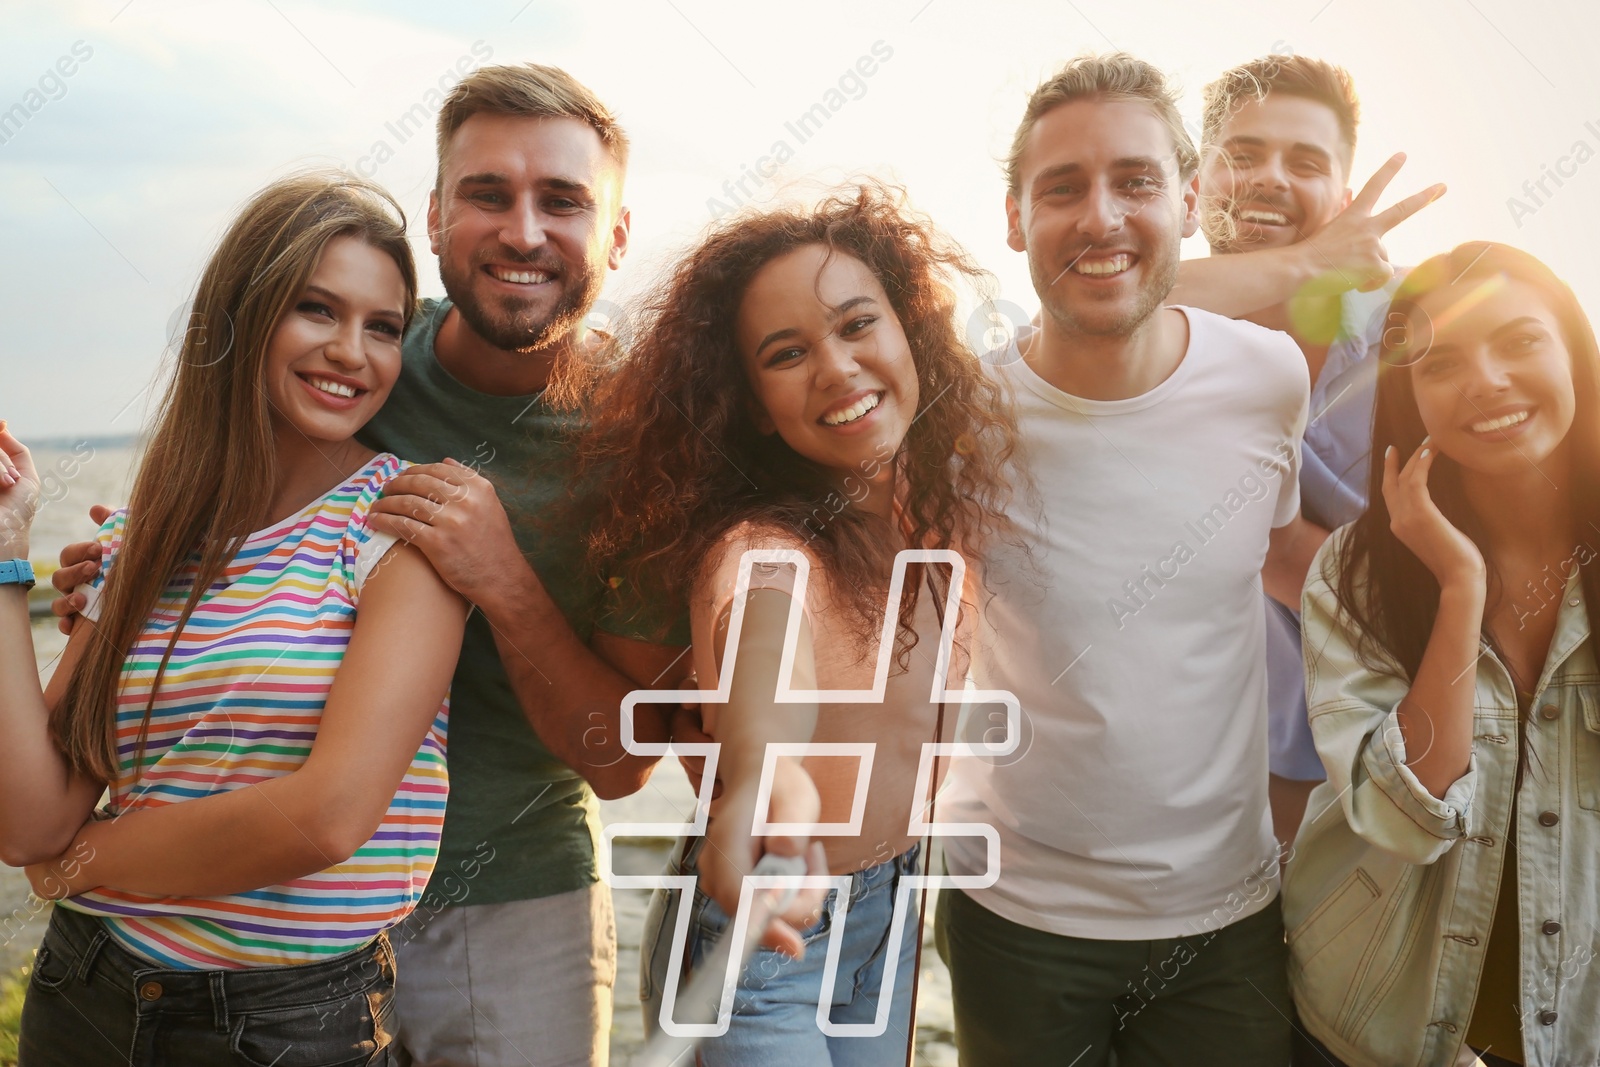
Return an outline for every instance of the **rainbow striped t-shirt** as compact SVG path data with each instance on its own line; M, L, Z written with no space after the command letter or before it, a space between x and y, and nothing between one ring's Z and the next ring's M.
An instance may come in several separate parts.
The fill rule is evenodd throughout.
M142 758L136 768L139 728L157 668L194 576L198 554L170 586L124 662L117 715L120 774L110 788L109 814L117 815L249 786L296 770L310 753L328 694L352 633L362 582L394 540L369 530L366 515L385 484L408 464L385 452L293 517L251 534L185 625L160 686ZM362 946L406 916L420 899L436 862L448 791L445 754L448 701L444 702L375 835L345 863L284 884L217 898L158 897L101 888L62 902L64 906L104 918L115 941L156 964L177 968L237 968L317 962ZM114 567L128 515L118 510L98 533L105 560L85 615L96 618L99 586Z

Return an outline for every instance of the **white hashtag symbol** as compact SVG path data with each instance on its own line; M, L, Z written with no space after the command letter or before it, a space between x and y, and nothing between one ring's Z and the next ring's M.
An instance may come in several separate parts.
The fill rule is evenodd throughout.
M598 859L602 879L614 889L677 889L686 903L697 884L695 874L624 875L614 871L612 849L615 837L675 837L705 834L720 747L719 743L648 743L634 738L634 712L639 704L724 704L729 700L747 595L755 566L790 565L796 572L775 702L882 704L893 657L899 610L908 564L946 564L951 572L930 696L930 703L1005 705L1007 728L999 742L932 741L922 745L908 833L913 836L983 837L988 853L984 872L970 875L914 874L901 877L895 902L876 1017L872 1023L835 1024L828 1018L840 957L851 875L746 876L731 933L737 944L743 936L754 891L774 887L837 889L835 920L831 930L817 1017L819 1029L828 1036L879 1036L887 1030L903 928L915 890L991 886L999 876L999 836L988 823L928 823L926 803L938 757L1003 756L1014 752L1020 740L1020 704L1010 692L946 688L966 567L959 552L913 548L897 553L880 636L873 687L860 690L805 690L790 687L809 574L809 559L797 549L765 549L744 552L734 593L724 660L715 689L632 691L621 705L621 733L625 749L635 755L701 757L705 762L692 823L620 823L604 827ZM753 835L857 836L861 832L875 743L803 743L767 744L759 786ZM859 760L856 787L849 822L768 823L766 817L778 756L853 756ZM660 1018L661 1029L672 1036L713 1037L727 1033L739 974L733 965L725 976L717 1020L712 1023L678 1023L673 1018L691 909L680 905L672 941Z

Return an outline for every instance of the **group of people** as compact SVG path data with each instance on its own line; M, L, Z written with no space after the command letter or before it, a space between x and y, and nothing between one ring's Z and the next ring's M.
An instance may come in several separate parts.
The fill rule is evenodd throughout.
M29 978L20 1064L597 1065L607 1063L616 953L610 894L596 872L597 803L642 789L667 741L717 755L684 764L712 800L705 834L680 841L669 869L697 886L652 900L640 976L648 1031L727 937L763 855L805 864L805 888L782 901L701 1064L909 1063L920 940L909 889L942 878L935 919L963 1064L1591 1064L1600 1059L1600 677L1588 633L1600 602L1600 351L1573 293L1526 252L1474 242L1397 272L1383 249L1386 232L1444 192L1438 185L1377 211L1400 156L1351 196L1358 102L1346 72L1315 58L1269 55L1208 85L1201 145L1192 144L1162 73L1132 56L1075 58L1032 94L1004 165L1007 244L1026 256L1041 312L995 352L968 350L955 294L986 275L895 188L863 181L807 205L737 214L680 257L614 335L585 326L604 279L628 251L627 138L607 106L563 70L530 64L482 67L444 101L427 227L447 298L420 301L403 212L372 182L321 171L277 181L247 202L207 264L126 508L101 514L98 540L63 551L55 607L69 644L41 692L22 590L39 478L26 447L1 425L0 718L0 856L57 903ZM695 705L625 699L641 688L716 694ZM1214 254L1181 261L1180 241L1199 230Z

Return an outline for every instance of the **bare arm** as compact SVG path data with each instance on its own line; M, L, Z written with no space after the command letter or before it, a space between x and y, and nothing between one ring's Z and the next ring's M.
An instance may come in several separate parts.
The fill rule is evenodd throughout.
M1398 706L1397 715L1407 755L1406 764L1430 793L1442 798L1449 786L1468 771L1472 744L1474 694L1485 593L1482 583L1466 583L1443 588L1432 633L1412 686Z
M48 720L94 631L89 625L71 639L46 692L40 687L24 586L11 584L0 586L0 757L6 762L0 777L0 862L19 867L62 852L71 841L73 832L88 817L102 786L72 773L49 733ZM40 479L28 449L0 423L0 560L27 559L31 524L40 496Z
M1267 555L1261 574L1264 591L1275 600L1296 612L1300 609L1302 591L1313 559L1330 532L1298 515L1289 524L1271 530Z
M781 679L780 669L792 600L785 591L756 588L748 593L736 653L723 649L723 654L735 657L728 703L718 709L712 734L721 745L717 770L724 789L712 806L706 846L698 859L702 889L731 915L735 914L743 880L765 851L790 856L808 854L812 873L825 873L828 867L819 842L813 844L806 833L756 837L752 829L758 812L758 791L768 744L809 742L815 732L818 710L815 702L780 702L775 699ZM767 817L771 823L813 823L820 817L820 796L797 756L777 756ZM821 902L821 892L803 891L768 932L763 942L795 956L804 950L798 930ZM816 689L816 677L810 631L803 619L797 642L791 687L795 689ZM726 639L719 624L719 644Z
M1383 492L1390 509L1392 531L1432 572L1441 586L1439 605L1432 632L1412 686L1395 710L1405 748L1406 765L1433 796L1440 797L1470 769L1477 659L1486 597L1486 567L1476 544L1448 522L1431 499L1426 481L1437 453L1425 442L1402 468L1396 451L1390 447L1384 458Z
M5 753L5 771L0 776L0 860L10 866L26 866L65 852L103 791L103 784L72 773L49 732L48 721L88 643L96 638L93 623L82 622L70 639L46 690L40 689L29 622L26 592L21 586L0 586L0 677L6 680L0 691L0 752Z
M1304 241L1289 246L1183 260L1179 264L1178 279L1166 302L1196 307L1231 318L1239 318L1285 302L1318 273L1318 262Z
M186 802L130 812L114 820L85 824L69 852L80 861L54 872L64 877L68 894L102 886L162 896L220 896L284 882L338 865L348 859L378 828L447 691L459 649L466 608L415 549L396 545L364 585L353 634L331 689L311 753L295 772L263 783Z
M652 644L597 632L590 647L581 642L535 573L519 558L520 574L479 605L492 627L499 656L525 716L547 748L558 758L584 776L600 797L611 800L640 790L659 760L631 753L622 746L620 709L625 696L634 689L672 687L687 669L688 659L682 648ZM640 742L659 743L668 739L668 706L641 704L634 709L634 736Z

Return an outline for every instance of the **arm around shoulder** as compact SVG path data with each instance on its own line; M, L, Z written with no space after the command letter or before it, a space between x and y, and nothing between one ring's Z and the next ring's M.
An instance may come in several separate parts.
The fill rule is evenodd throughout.
M1232 318L1237 318L1281 304L1290 299L1305 281L1317 274L1304 241L1285 247L1185 259L1180 262L1177 282L1166 302L1196 307Z

